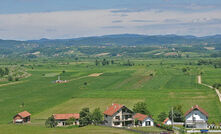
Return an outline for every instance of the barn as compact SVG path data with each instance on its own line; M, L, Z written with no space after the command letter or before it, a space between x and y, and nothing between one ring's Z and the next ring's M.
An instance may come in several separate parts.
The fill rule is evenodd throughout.
M31 122L31 117L30 119L31 114L29 112L25 111L21 112L17 114L13 117L13 123L27 123Z

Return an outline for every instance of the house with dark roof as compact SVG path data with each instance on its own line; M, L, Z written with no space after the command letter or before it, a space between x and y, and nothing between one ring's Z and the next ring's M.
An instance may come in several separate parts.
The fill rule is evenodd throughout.
M150 116L138 113L137 113L132 117L136 120L134 121L137 122L136 125L144 127L145 126L154 126L154 121Z
M118 127L122 127L126 126L127 127L134 126L134 117L133 119L134 112L126 107L126 106L119 104L112 104L112 105L108 107L106 111L104 111L104 121L105 125L109 126Z
M203 129L207 129L208 124L207 126L207 124L209 115L208 114L206 111L197 105L194 106L189 110L185 113L185 124L186 128L192 128Z
M26 111L22 111L24 112L21 112L17 114L13 117L13 123L29 123L31 120L30 116L32 115L28 112Z
M52 115L57 123L57 126L63 126L67 125L67 120L72 118L76 120L70 125L79 125L79 121L80 115L79 113L72 113L70 114L54 114Z

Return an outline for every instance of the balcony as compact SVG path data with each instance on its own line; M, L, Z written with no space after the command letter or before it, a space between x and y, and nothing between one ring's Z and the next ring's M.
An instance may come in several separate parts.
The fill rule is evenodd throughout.
M188 124L201 123L206 123L206 121L202 120L189 120L184 123Z
M119 119L113 119L114 122L125 121L133 121L135 119L131 118L126 118L128 119L122 118L124 119L121 118Z

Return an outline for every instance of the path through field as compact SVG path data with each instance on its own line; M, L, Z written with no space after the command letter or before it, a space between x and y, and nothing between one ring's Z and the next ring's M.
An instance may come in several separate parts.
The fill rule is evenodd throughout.
M97 77L103 74L104 73L96 73L92 74L85 76L80 77L69 80L69 81L78 80L83 78L92 77Z
M0 84L0 87L11 85L13 85L26 82L27 81L18 81L16 82L12 82L4 84Z
M200 74L198 77L198 84L200 84L208 87L212 89L216 89L215 90L219 98L220 103L221 101L221 95L218 89L212 87L212 86L202 83L201 79L202 81L201 76Z

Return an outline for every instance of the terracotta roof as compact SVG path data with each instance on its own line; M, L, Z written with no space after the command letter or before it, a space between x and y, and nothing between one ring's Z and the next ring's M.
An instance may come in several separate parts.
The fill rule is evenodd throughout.
M16 115L22 116L20 117L25 118L31 115L29 112L25 111L21 112Z
M148 117L149 116L139 113L137 113L132 117L140 121L142 121Z
M113 104L109 107L108 108L105 112L104 110L104 114L106 115L112 116L114 114L124 106L125 105L117 104Z
M163 122L164 125L169 119L170 118L166 118Z
M73 113L69 114L53 114L53 117L57 120L66 120L72 118L79 119L80 118L80 114L78 113Z
M196 105L193 107L185 113L185 117L186 116L191 112L194 110L198 110L202 113L208 117L209 116L207 112L203 109L201 108L197 105Z

